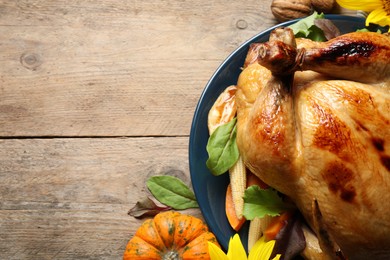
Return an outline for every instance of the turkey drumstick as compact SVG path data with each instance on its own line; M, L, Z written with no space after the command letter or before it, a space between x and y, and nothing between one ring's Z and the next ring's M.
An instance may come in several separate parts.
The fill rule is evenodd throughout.
M326 42L313 42L309 40L299 39L297 50L293 50L290 46L286 45L279 41L272 41L265 43L258 43L259 53L258 62L269 69L273 72L279 74L289 74L294 70L312 70L336 78L346 79L369 83L373 83L390 78L390 36L387 34L382 34L370 32L355 32L342 35ZM289 69L280 64L280 60L289 61L295 58L295 62ZM270 56L276 53L279 53L278 57Z

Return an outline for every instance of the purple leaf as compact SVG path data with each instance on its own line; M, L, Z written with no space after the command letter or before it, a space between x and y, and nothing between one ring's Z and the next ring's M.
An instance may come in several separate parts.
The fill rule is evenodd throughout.
M153 200L148 197L146 197L140 201L137 202L135 206L128 211L128 215L132 216L136 218L142 218L146 216L154 216L163 211L166 211L172 209L171 207L167 206L158 206Z
M306 241L303 233L302 226L302 218L299 213L295 212L292 217L288 219L286 225L282 228L278 234L275 239L276 241L274 249L272 254L271 259L277 254L281 254L281 260L290 260L297 256L305 249L306 245Z
M323 31L325 38L328 40L332 39L340 35L341 34L339 30L331 20L325 19L316 19L315 21L314 19L314 24Z

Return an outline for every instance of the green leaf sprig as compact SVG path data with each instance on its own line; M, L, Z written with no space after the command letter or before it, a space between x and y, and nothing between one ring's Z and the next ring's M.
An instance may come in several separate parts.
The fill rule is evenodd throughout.
M148 179L146 183L148 188L155 198L160 202L173 208L173 209L180 210L199 207L194 194L186 184L179 179L173 176L165 175L159 175L157 176L153 176Z
M319 14L315 11L314 13L309 16L308 16L289 26L288 27L292 29L296 37L307 38L316 41L326 41L326 38L323 31L315 25L315 20L318 19L324 19L324 14Z
M236 142L236 134L237 136L236 123L237 119L235 118L228 122L218 127L210 136L206 147L209 157L206 164L211 173L216 176L220 175L228 171L237 161L239 157L239 151Z
M274 189L270 188L266 189L262 189L256 185L252 185L246 189L244 196L244 206L243 213L244 217L248 220L252 220L257 217L261 218L266 215L275 216L280 215L280 213L288 209L287 205L283 201L282 199Z

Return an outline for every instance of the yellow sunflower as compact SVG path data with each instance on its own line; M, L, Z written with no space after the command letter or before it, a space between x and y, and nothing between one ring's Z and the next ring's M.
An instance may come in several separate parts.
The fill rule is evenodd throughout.
M382 26L386 26L390 25L390 0L336 0L339 5L347 9L356 10L361 10L369 13L366 19L366 27L371 23L376 24ZM389 30L390 32L390 27Z
M209 253L211 260L269 260L275 244L275 240L271 240L266 242L264 236L259 239L252 248L250 252L248 257L238 234L236 234L229 240L228 251L226 255L219 247L212 243L208 243ZM272 260L280 260L281 255L277 254Z

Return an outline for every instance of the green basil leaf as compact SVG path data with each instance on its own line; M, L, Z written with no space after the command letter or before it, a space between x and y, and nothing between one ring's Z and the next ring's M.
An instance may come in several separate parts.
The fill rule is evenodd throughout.
M325 41L326 39L323 31L315 25L315 20L318 19L324 19L324 16L325 17L323 13L319 14L317 12L313 12L313 14L304 18L293 24L289 26L288 27L292 29L296 37L307 38L311 39L315 41Z
M237 132L236 127L236 123L237 119L235 118L229 122L218 127L211 135L209 139L206 147L209 157L206 164L208 168L212 174L217 176L222 174L228 171L237 161L239 157L239 153L238 148L236 142L236 136Z
M246 189L244 196L244 205L243 214L247 220L252 220L256 217L262 218L266 215L275 216L279 215L279 214L287 209L286 205L281 198L274 189L269 188L267 189L261 189L258 185L253 185Z
M199 207L194 194L185 183L184 183L179 179L173 176L165 175L159 176L154 176L148 179L146 184L148 188L156 199L160 202L173 208L179 210Z

